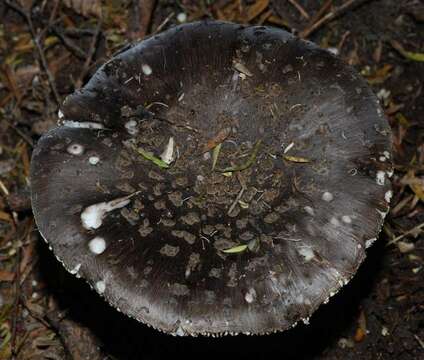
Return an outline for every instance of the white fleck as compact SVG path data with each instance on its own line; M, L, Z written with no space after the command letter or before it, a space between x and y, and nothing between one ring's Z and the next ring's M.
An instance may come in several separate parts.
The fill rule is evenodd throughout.
M152 68L147 64L143 64L142 66L142 70L145 75L148 76L152 74Z
M385 172L383 171L379 171L377 172L376 181L378 185L384 185L385 183Z
M187 20L187 14L183 12L180 12L177 16L177 21L180 23L185 23Z
M88 160L91 165L95 165L99 163L100 160L99 157L95 156L90 156Z
M315 256L314 252L310 247L306 246L305 246L298 249L299 254L304 257L305 262L308 262L312 260Z
M331 202L334 198L333 194L329 192L324 192L322 196L322 199L327 202Z
M330 219L330 223L335 226L339 226L340 225L340 221L335 217L333 217Z
M302 320L305 325L308 325L309 323L309 318L303 318Z
M385 326L383 326L381 331L381 335L383 336L387 336L390 335L388 328Z
M38 293L37 292L33 292L31 297L33 298L31 299L37 299L38 297Z
M294 142L290 143L284 150L284 154L288 152L292 147L293 149L294 143Z
M133 120L129 120L129 121L125 123L125 127L127 131L130 135L136 135L138 132L138 125L137 121Z
M177 101L180 102L184 99L185 93L184 92L182 93L181 94L178 98Z
M35 287L38 285L38 282L35 280L32 280L31 284L34 288Z
M203 160L207 161L211 159L211 155L210 152L205 152L203 155Z
M95 287L99 293L104 293L104 292L106 288L106 286L105 281L101 280L97 282L96 281Z
M362 249L362 245L361 244L357 244L357 247L358 249Z
M64 116L63 112L59 109L58 113L58 117L59 119L63 119L64 117Z
M394 171L392 168L390 171L389 169L386 173L389 178L391 178L393 176L394 172Z
M245 299L247 303L251 303L255 300L256 296L256 292L254 288L249 288L245 295Z
M314 210L313 208L309 206L305 206L304 209L309 215L313 216L314 214Z
M88 245L91 252L98 255L99 254L103 253L106 248L106 243L103 237L95 237L90 241Z
M388 151L384 151L383 154L387 159L390 159L390 153Z
M199 182L203 182L205 178L203 178L205 177L201 175L197 175L197 179Z
M390 190L386 192L385 195L385 199L387 203L390 203L391 199L393 195L393 194L392 190Z
M337 55L335 56L339 55L339 49L335 47L328 47L330 48L326 48L326 50L334 55Z
M387 160L385 156L380 156L379 159L380 162L385 162Z
M346 215L343 215L345 216L341 216L343 217L341 218L343 222L347 224L351 224L352 222L352 220L350 216Z
M78 155L82 155L84 152L84 148L82 145L75 143L71 144L67 147L67 152L70 154L78 156Z
M167 145L164 151L163 152L160 156L160 157L165 163L169 165L170 164L174 161L174 148L175 144L174 139L173 137L170 137Z
M121 208L127 205L130 201L130 197L137 193L135 193L128 196L123 197L107 202L103 202L92 205L85 208L81 215L81 219L83 227L88 230L93 229L97 229L102 225L102 221L108 212Z
M77 264L74 268L70 270L70 273L75 275L76 274L78 273L81 267L81 266L80 262L79 264Z
M185 335L185 331L181 328L183 327L178 327L175 333L176 336L183 336Z
M391 92L388 90L384 88L382 88L377 94L378 99L383 100L387 100L390 96Z
M372 238L365 241L365 247L368 248L376 241L376 238Z
M62 123L63 126L73 128L78 128L97 129L104 129L104 128L103 124L94 122L82 122L70 120L64 120Z
M388 212L389 211L381 211L377 209L377 214L378 212L383 220L386 216Z

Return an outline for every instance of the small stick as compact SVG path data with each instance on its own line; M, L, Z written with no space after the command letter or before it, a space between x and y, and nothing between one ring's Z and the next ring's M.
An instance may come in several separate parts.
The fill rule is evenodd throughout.
M234 209L238 202L241 198L245 190L245 187L242 185L241 189L234 201L231 205L227 213L229 216Z
M86 60L87 56L83 50L72 41L67 38L56 26L51 27L51 28L54 34L56 35L66 48L68 48L75 56L81 60Z
M56 102L59 107L61 103L61 99L58 92L56 87L54 78L50 71L42 48L39 42L39 39L36 33L32 22L31 15L29 14L23 9L19 6L13 3L9 0L6 0L5 4L20 14L24 18L28 25L32 39L36 47L38 53L41 66L45 72L47 76L48 81Z
M89 51L83 66L83 69L80 74L79 77L76 82L76 86L77 88L81 87L84 78L88 72L90 67L90 64L94 56L96 50L96 46L99 36L101 30L102 22L102 16L101 16L98 21L94 36L93 37L91 42Z
M308 28L310 27L324 15L327 10L331 7L333 0L327 0L318 11L318 12L313 15L308 24L306 28Z
M19 247L16 254L15 275L14 279L15 283L15 290L13 308L12 330L11 343L11 347L12 359L16 359L18 354L16 349L17 327L17 319L19 315L19 304L21 296L20 275L21 248Z
M129 26L128 35L132 41L138 38L143 38L148 33L150 25L153 12L156 5L156 0L132 0L132 8L129 14Z
M404 238L408 235L424 228L424 222L414 227L401 235L398 236L393 239L386 244L386 247L396 243Z
M342 15L347 11L356 7L368 1L373 1L371 0L347 0L345 3L338 7L334 10L328 13L309 27L301 32L299 35L302 38L306 38L310 36L314 32L320 28L327 23Z
M295 0L288 0L288 2L294 6L304 18L309 19L310 19L310 17L309 15L301 5Z
M165 19L152 33L153 34L155 34L161 31L172 18L174 17L175 13L173 12L171 12Z

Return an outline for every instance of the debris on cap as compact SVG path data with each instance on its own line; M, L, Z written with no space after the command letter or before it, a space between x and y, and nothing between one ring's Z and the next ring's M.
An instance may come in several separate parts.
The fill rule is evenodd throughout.
M137 45L115 56L100 68L84 88L69 96L61 107L60 124L41 138L33 153L31 168L32 206L39 230L57 258L71 273L83 278L113 306L129 316L162 331L176 335L264 334L289 329L301 320L307 323L311 315L353 277L366 255L366 249L377 239L392 196L390 178L393 172L390 128L377 99L361 77L337 57L309 42L301 41L281 29L207 21L182 25L144 40ZM187 21L180 13L178 22ZM407 243L401 251L410 251Z

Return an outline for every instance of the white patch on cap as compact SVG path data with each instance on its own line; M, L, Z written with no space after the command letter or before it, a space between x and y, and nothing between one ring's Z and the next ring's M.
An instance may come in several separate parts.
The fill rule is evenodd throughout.
M380 156L379 159L381 162L384 162L388 159L384 156Z
M101 281L96 282L95 287L99 293L104 293L104 292L106 288L106 286L105 281L101 280Z
M328 47L330 48L326 48L326 50L334 55L337 55L335 56L339 55L339 49L335 47Z
M99 157L95 156L90 156L88 160L91 165L95 165L99 163L100 160Z
M84 152L84 147L81 145L76 143L72 143L74 144L70 144L67 148L67 151L69 154L78 156L83 154Z
M298 249L298 253L304 258L305 262L308 262L312 260L315 256L314 252L310 247L306 246L305 246Z
M324 192L322 196L322 199L327 202L331 202L334 198L335 197L331 194L333 193L328 192Z
M394 172L394 171L392 168L390 171L389 169L386 173L389 178L391 178L393 176Z
M368 248L377 240L376 238L372 238L365 241L365 247Z
M309 206L305 206L304 209L309 215L313 216L314 214L314 210L313 208Z
M387 159L390 159L390 153L388 151L384 151L383 154Z
M177 16L177 21L180 23L185 23L187 20L187 14L183 12L180 12Z
M335 217L333 217L330 219L330 223L335 226L339 226L340 225L340 221Z
M78 273L81 266L81 264L77 264L74 268L70 270L70 273L74 275Z
M343 217L341 218L343 222L347 224L351 224L352 222L352 220L350 216L346 215L343 215L345 216L341 216Z
M389 211L381 211L377 209L376 211L380 214L380 215L383 220L386 216L388 212Z
M256 292L254 288L249 288L245 295L245 299L247 303L251 303L255 300L256 296Z
M393 194L392 190L390 190L386 192L385 195L385 199L387 203L390 203L391 199L393 195Z
M59 109L58 113L58 117L59 119L63 119L64 117L64 116L63 112Z
M179 326L176 331L175 334L177 336L184 336L185 334L185 332L182 327Z
M98 123L94 122L81 122L70 120L65 120L62 122L63 126L64 126L72 128L78 128L97 129L104 129L104 128L103 124Z
M173 137L170 137L167 145L165 149L161 155L160 156L161 159L168 165L172 163L174 159L174 148L175 144L174 139Z
M138 132L138 125L137 121L133 120L129 120L129 121L124 124L126 125L124 125L127 131L130 135L136 135Z
M93 229L98 229L102 225L102 221L108 212L121 208L127 205L130 201L130 197L134 195L134 194L120 198L107 202L103 202L89 206L81 213L81 219L83 227L88 230Z
M152 68L147 64L143 64L142 66L142 70L145 75L148 76L152 74Z
M378 171L376 177L376 181L378 185L384 185L385 183L385 172L383 171Z
M103 237L95 237L90 241L88 245L91 252L97 255L98 255L104 252L106 248L106 243Z

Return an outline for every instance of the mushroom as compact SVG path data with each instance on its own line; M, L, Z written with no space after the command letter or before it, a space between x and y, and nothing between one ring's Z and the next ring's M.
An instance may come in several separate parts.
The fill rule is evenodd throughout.
M43 136L33 153L31 175L33 212L40 232L56 256L71 273L83 278L114 307L131 317L162 331L177 335L263 334L288 329L301 320L306 322L316 309L349 282L366 256L366 250L377 237L389 208L391 193L390 177L393 172L390 129L376 98L362 78L333 54L276 28L207 21L182 25L147 39L115 56L100 68L84 88L69 96L63 104L60 125Z

